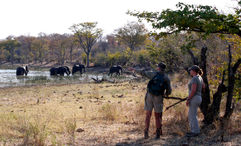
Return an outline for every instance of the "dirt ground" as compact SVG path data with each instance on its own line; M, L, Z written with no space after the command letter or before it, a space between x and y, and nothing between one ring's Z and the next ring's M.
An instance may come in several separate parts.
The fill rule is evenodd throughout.
M220 131L218 129L218 123L210 127L203 129L200 136L193 138L186 138L184 134L188 131L187 108L183 102L169 110L164 112L163 119L163 136L158 140L154 140L155 134L154 116L152 116L149 139L143 139L144 117L143 103L146 90L146 81L128 81L130 82L112 83L104 82L99 84L95 83L70 84L54 85L43 85L27 87L12 87L0 89L0 145L87 145L116 145L120 146L139 145L224 145L241 145L241 121L240 110L238 107L234 114L230 125L225 132L224 141L221 141ZM173 96L186 97L186 87L173 83ZM175 101L165 101L166 106L171 104ZM201 124L202 116L199 112L199 121Z

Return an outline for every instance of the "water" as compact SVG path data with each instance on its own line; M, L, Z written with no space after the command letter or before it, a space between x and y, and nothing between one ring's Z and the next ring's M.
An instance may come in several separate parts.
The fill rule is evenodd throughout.
M132 78L134 77L128 76L112 77L109 78L106 73L96 74L85 73L82 75L77 75L79 74L72 76L73 75L68 76L66 75L62 77L63 76L50 76L50 75L49 71L37 71L31 70L28 74L27 76L16 76L16 70L0 69L0 87L4 87L23 86L39 85L54 84L69 84L74 83L89 82L93 82L92 78L97 78L100 80L103 78L107 79L111 81L118 79L121 80L127 80Z

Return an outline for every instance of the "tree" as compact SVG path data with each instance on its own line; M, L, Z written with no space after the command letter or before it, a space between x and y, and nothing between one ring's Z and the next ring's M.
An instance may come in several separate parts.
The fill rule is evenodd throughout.
M129 23L123 27L116 30L116 34L115 35L118 39L121 42L129 47L132 51L136 48L143 44L144 44L145 41L147 36L147 30L145 28L144 24L140 24L135 22L130 22L132 23Z
M88 68L89 66L89 59L91 51L94 45L97 41L102 35L102 29L98 28L96 28L97 24L97 22L85 22L83 23L75 24L72 26L70 28L74 34L76 39L79 43L81 48L83 49L85 53L87 58L86 59L86 64Z
M182 51L180 48L185 41L183 40L184 36L185 35L179 34L181 35L170 35L166 37L159 40L156 40L152 37L151 41L148 43L146 48L149 54L149 59L151 59L151 62L157 64L160 62L165 62L167 66L167 69L166 69L168 72L173 71L177 72L180 68L184 68L181 66L186 66L182 63L185 61L183 60L187 58L187 55L183 54L182 55Z
M57 52L59 62L62 66L64 64L68 57L67 52L67 51L69 48L72 54L73 46L72 40L70 40L70 35L66 34L62 34L64 35L60 35L60 37L57 43L58 47Z
M76 49L77 45L78 42L76 41L75 40L74 36L70 35L68 38L69 50L69 57L71 64L73 61L74 50Z
M177 10L172 10L168 9L161 12L128 12L129 14L145 20L151 23L154 29L162 30L159 32L151 32L158 38L171 34L197 32L204 38L211 34L223 34L237 35L241 38L241 30L240 28L241 24L240 13L241 1L239 0L238 7L240 8L236 8L235 14L227 14L227 15L219 13L217 9L210 6L197 6L180 3L177 4ZM210 100L210 95L209 84L207 76L206 63L206 53L208 48L204 46L201 51L201 61L197 63L200 65L204 72L203 78L206 85L207 85L207 89L203 95L203 101L201 106L201 110L204 115L204 120L206 124L211 124L214 119L214 115L216 115L219 109L214 112L212 111L212 107L219 108L221 100L222 94L225 90L224 80L225 76L223 76L223 79L218 88L217 92L213 98L213 102L211 106L209 106ZM228 92L226 105L225 118L229 119L232 113L234 106L232 106L233 93L235 80L235 75L238 68L241 62L241 55L233 64L232 59L231 47L230 44L228 50L229 54L228 67L226 65L226 69L228 72ZM193 43L193 39L189 42Z
M28 63L32 61L33 61L33 54L32 45L34 41L37 38L30 36L20 36L16 38L21 44L21 45L16 52L17 56L21 59L20 62L23 63Z
M31 46L33 50L34 61L36 62L38 61L42 64L44 60L45 59L46 59L49 47L48 49L47 38L46 34L42 33L39 33L37 38L32 42L32 46Z
M10 37L6 37L8 38L0 43L0 47L8 51L10 56L9 57L11 63L13 66L15 51L15 49L21 45L13 36L8 36Z

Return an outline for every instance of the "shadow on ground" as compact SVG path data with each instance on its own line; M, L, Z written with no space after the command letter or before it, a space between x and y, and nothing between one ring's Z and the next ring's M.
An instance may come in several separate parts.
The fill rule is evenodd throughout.
M224 140L225 141L221 141L221 138L218 132L212 135L206 134L206 131L205 133L201 133L199 136L195 137L189 138L185 136L169 135L162 135L160 139L156 140L155 137L155 135L151 135L150 138L146 139L142 138L142 137L138 139L132 140L127 139L122 142L118 143L116 143L116 146L140 146L159 145L165 146L174 145L188 146L201 145L207 145L211 146L222 145L240 145L241 141L241 132L232 134L233 135L225 135ZM133 131L134 130L127 132L126 130L127 134L129 134L133 132Z

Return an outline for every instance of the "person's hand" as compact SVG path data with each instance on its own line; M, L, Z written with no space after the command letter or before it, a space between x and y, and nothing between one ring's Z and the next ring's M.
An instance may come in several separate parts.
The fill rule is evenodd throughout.
M189 98L188 100L187 98L186 105L187 106L189 106L190 102Z

